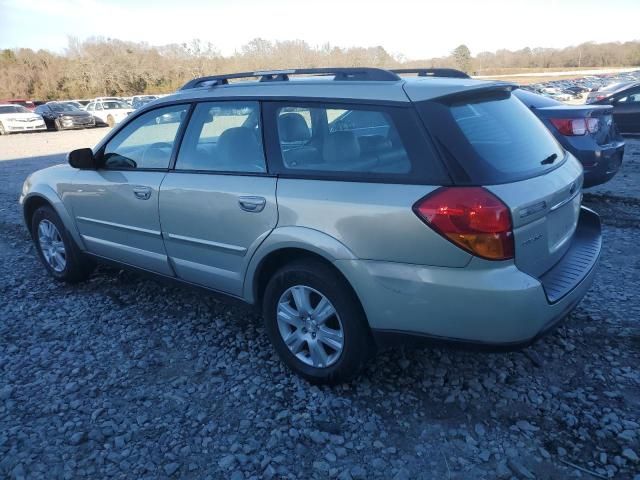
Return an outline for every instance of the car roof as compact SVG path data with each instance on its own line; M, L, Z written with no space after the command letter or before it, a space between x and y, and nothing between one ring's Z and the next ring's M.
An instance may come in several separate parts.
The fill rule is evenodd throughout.
M310 77L280 81L265 82L255 81L241 81L223 85L208 86L185 89L161 99L161 103L183 100L198 100L227 98L268 99L298 99L303 100L324 99L384 102L397 102L424 101L460 92L493 87L502 87L511 85L503 82L483 80L476 80L469 78L448 78L446 77L403 77L396 81L361 81L357 80L337 81L330 77Z

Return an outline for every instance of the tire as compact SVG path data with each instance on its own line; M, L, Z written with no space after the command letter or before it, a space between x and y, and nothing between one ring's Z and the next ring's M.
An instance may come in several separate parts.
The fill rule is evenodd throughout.
M115 126L115 121L114 119L110 114L107 118L107 125L112 128Z
M36 210L31 219L31 234L38 256L49 274L56 280L71 283L76 283L86 279L91 273L95 267L95 263L84 256L69 234L55 210L49 206L42 206ZM51 251L57 251L60 255L51 255ZM51 249L46 249L45 245L50 245ZM60 246L65 250L60 254ZM62 257L65 262L60 262ZM52 224L54 230L50 229Z
M3 124L2 123L1 121L0 124L0 136L3 135L4 135L8 134L5 129Z
M284 267L275 273L266 287L263 300L263 316L267 333L276 351L284 363L297 374L315 384L335 384L348 381L355 377L375 351L374 343L363 311L358 299L345 279L324 263L312 259L293 263ZM291 315L288 321L281 320L297 309L296 295L304 291L308 293L308 303L312 308L317 307L323 296L330 303L325 312L332 307L335 313L322 321L318 311L308 317ZM330 347L328 341L334 346L337 331L341 332L342 345L339 353L335 347ZM293 345L292 349L284 342L287 337ZM318 344L327 356L318 354ZM320 358L327 363L317 362Z

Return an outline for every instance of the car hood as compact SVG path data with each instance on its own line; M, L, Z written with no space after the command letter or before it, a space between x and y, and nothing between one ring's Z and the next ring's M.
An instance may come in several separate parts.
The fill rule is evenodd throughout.
M134 109L128 108L126 109L117 109L99 110L95 111L97 112L104 113L104 114L113 113L129 113L134 111Z
M66 116L67 117L83 117L90 116L90 113L85 111L67 111L63 112L56 112L57 116L60 117Z
M24 120L37 119L41 120L43 118L39 115L34 113L2 113L4 114L0 114L0 118L8 119L9 118L14 118Z

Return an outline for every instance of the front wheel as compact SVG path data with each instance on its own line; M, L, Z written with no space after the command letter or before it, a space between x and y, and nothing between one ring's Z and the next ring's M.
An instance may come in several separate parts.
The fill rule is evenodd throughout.
M317 261L303 261L286 266L277 272L268 283L263 299L263 313L266 330L275 349L286 365L295 372L313 383L335 384L350 380L358 373L374 351L374 346L365 316L357 298L346 281L329 266Z
M49 274L57 280L73 283L86 279L92 271L95 265L92 261L84 256L66 230L63 223L53 208L49 206L44 206L37 209L32 218L31 225L32 237L39 257Z

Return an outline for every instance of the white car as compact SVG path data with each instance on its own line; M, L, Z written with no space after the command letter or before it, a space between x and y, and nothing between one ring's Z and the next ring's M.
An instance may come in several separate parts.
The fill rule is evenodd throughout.
M85 109L86 111L90 113L96 118L96 122L106 124L112 127L124 120L130 113L134 111L131 107L124 102L115 100L106 100L96 99L88 104Z
M3 135L16 132L20 132L46 130L45 122L41 116L30 111L23 106L12 104L0 104L0 135Z

